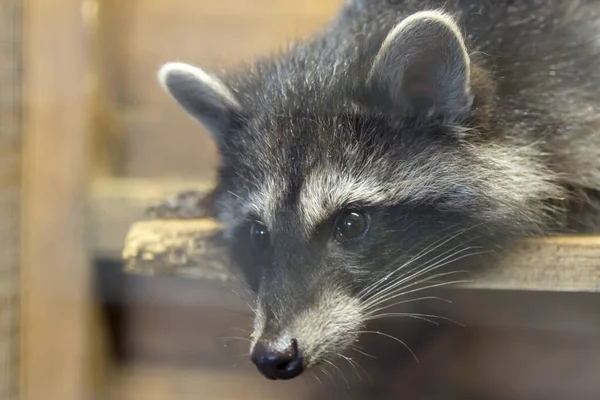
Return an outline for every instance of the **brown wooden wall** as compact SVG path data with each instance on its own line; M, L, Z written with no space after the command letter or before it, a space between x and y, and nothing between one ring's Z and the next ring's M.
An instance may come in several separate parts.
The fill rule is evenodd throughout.
M90 142L88 33L85 16L90 3L84 0L23 0L23 93L21 201L20 273L21 277L20 316L22 327L20 341L20 398L28 400L71 400L92 399L92 368L96 366L92 350L93 341L103 332L93 325L93 299L91 265L86 231L87 192L89 181Z
M278 49L291 39L307 35L322 26L335 12L342 0L314 0L294 1L272 0L233 0L211 1L183 0L107 0L99 3L98 26L98 50L97 59L101 65L101 115L98 135L103 143L102 161L117 165L116 174L138 177L163 177L176 176L195 177L212 172L217 156L213 145L205 132L197 124L184 114L160 88L156 81L156 72L162 63L169 61L182 61L194 63L208 69L217 69L233 65L237 62L251 59L253 56Z
M0 0L0 86L1 90L0 95L0 398L8 400L17 399L18 383L19 320L18 313L19 273L19 245L20 155L21 134L20 123L21 108L20 99L20 90L21 60L20 54L21 34L21 13L19 0Z

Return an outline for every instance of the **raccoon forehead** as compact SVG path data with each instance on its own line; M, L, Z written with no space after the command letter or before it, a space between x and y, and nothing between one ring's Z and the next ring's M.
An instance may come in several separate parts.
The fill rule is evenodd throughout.
M298 196L297 208L306 229L308 231L340 209L351 204L378 205L393 204L401 201L406 197L401 192L400 188L387 184L375 174L354 174L349 171L323 169L315 169L311 174L307 176Z
M414 169L408 166L403 169L387 171L384 165L368 164L355 169L316 169L307 176L298 196L297 208L305 229L309 232L317 225L345 207L355 204L388 206L422 200L436 196L450 191L450 187L442 187L453 185L457 182L451 179L444 181L434 179L430 176L423 176Z
M302 171L301 183L292 189L284 173L273 172L245 194L234 194L235 199L227 204L223 216L230 232L251 214L257 216L271 229L276 228L278 215L282 213L292 213L297 216L297 229L309 236L316 226L351 204L391 206L399 204L424 203L451 210L477 212L477 217L486 221L519 218L534 220L541 218L544 210L542 201L561 197L561 190L552 182L553 175L544 167L535 151L528 147L485 146L472 149L471 157L461 159L457 154L441 153L430 153L423 157L416 157L398 162L383 158L365 158L361 164L324 164ZM539 203L539 207L524 206ZM532 210L524 214L523 209Z
M402 168L388 165L384 160L372 160L355 167L324 165L305 172L300 186L294 189L283 180L278 180L273 177L266 179L242 201L235 206L240 214L240 220L246 219L248 215L255 215L272 230L277 224L277 216L283 213L292 213L298 216L298 229L309 235L317 225L330 218L345 207L355 204L364 205L378 205L385 206L433 199L440 196L450 198L454 192L456 202L468 192L464 190L465 182L464 175L457 171L453 173L443 169L433 170L424 163L417 162L413 165L404 164ZM439 175L443 170L444 176Z

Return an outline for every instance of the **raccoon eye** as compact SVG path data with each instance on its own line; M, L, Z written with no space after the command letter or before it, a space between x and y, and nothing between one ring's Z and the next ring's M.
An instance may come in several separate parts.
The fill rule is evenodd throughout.
M369 227L369 222L366 214L357 210L348 210L341 213L336 222L335 232L335 236L338 241L346 241L360 238L365 234Z
M250 236L253 243L255 247L259 248L263 248L267 247L270 243L270 237L269 232L266 226L259 222L256 221L251 224L250 229Z

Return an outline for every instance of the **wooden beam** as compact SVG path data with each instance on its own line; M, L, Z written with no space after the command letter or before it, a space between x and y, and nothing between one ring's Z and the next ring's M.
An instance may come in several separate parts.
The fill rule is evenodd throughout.
M0 5L0 44L3 48L0 63L0 84L2 100L0 104L0 257L0 271L2 278L0 289L0 301L3 305L0 309L0 321L2 328L0 335L0 392L3 400L19 400L19 384L18 380L20 359L19 354L19 264L20 218L19 214L20 202L20 166L22 127L20 122L21 108L21 76L22 64L20 46L22 37L21 0L1 0Z
M600 292L600 236L570 236L568 237L558 237L538 238L525 241L518 246L514 252L508 252L499 265L489 269L486 273L463 287L478 289L496 289L542 291L581 292Z
M89 214L87 216L90 241L95 256L103 258L120 259L125 239L130 226L135 222L146 219L145 210L151 202L164 199L180 191L189 189L206 190L211 189L211 183L204 181L197 181L166 179L105 178L96 178L91 186Z
M132 273L163 275L198 276L215 275L222 276L222 269L217 272L190 266L195 262L206 266L201 254L190 254L185 266L180 268L167 262L160 265L163 255L151 260L138 260L146 246L152 247L151 240L165 240L170 243L171 251L182 253L186 250L174 248L193 238L213 240L208 233L218 227L207 221L154 221L145 216L145 210L152 201L164 199L182 190L210 190L212 182L202 181L109 178L95 180L92 187L91 208L88 224L94 245L93 251L96 256L111 258L120 258L125 247L125 261ZM471 284L462 287L500 289L600 292L600 237L578 237L574 236L537 239L524 242L515 253L507 255L502 264ZM212 268L217 266L211 261Z
M87 202L86 187L88 183L89 135L90 130L87 83L87 34L83 17L84 5L92 4L83 0L63 0L58 3L45 0L29 0L24 8L24 139L22 213L22 381L23 399L34 400L49 399L72 400L90 399L89 383L91 299L91 273L88 248L84 228Z
M511 252L496 266L476 275L474 282L462 285L462 288L542 291L581 292L600 292L600 237L552 237L524 241ZM159 220L138 222L132 226L127 237L123 254L126 271L136 274L149 275L176 276L205 279L234 279L227 275L228 264L225 249L219 241L219 225L212 220Z

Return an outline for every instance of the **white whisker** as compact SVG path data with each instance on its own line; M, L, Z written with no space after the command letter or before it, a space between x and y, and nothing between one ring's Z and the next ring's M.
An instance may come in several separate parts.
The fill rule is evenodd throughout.
M396 305L414 302L426 300L437 300L452 304L452 301L436 296L424 296L426 297L421 297L408 299L400 301L396 303L393 303Z
M373 316L366 319L366 321L376 320L395 316L398 317L402 317L416 319L424 321L430 323L434 325L439 326L439 323L428 318L417 315L414 315L410 313L385 313L387 314L382 314Z
M372 383L373 383L373 381L372 379L365 368L360 365L357 361L350 358L349 357L349 361L352 361L356 366L357 367L361 369L364 373L368 380ZM358 376L358 371L357 374ZM361 379L362 381L362 378Z
M391 291L411 280L420 276L469 256L480 254L480 252L470 253L457 257L457 256L466 251L475 249L473 247L468 247L456 251L451 254L446 256L439 260L435 261L436 257L420 268L416 272L412 272L416 269L412 269L405 274L401 275L393 280L387 287L385 287L371 299L365 302L365 305L382 297ZM452 249L448 251L453 251Z
M248 330L242 328L236 327L231 327L231 329L239 331L247 334L251 334L252 332Z
M231 336L227 337L221 337L222 340L237 340L249 342L251 343L252 341L250 339L246 338Z
M359 380L362 381L363 379L360 373L359 373L357 365L358 365L353 359L344 355L340 353L337 354L337 355L347 361L353 368Z
M466 232L466 230L462 230L457 233L449 235L450 237L442 238L422 250L404 264L387 274L385 276L374 283L368 286L359 293L359 297L365 297L375 289L380 284L385 281L391 276L397 272L403 269L414 262L417 261L431 252L442 246L449 241Z
M404 292L398 294L398 296L402 296L420 291L429 289L433 288L446 286L458 284L472 282L468 280L456 280L458 281L453 281L443 282L436 284L430 285L423 287L416 288L416 289ZM423 280L425 281L419 282L421 283L426 281L428 280Z
M325 375L330 379L332 383L335 383L332 376L331 372L326 369L323 365L321 369Z
M373 301L369 303L364 305L362 309L366 314L372 313L372 309L379 306L384 303L402 296L406 294L406 290L419 284L431 281L435 279L457 274L464 273L464 271L450 271L452 272L440 273L436 274L425 277L424 279L414 280L420 277L418 276L413 277L412 281L407 282L404 286L399 287L395 289L395 291L388 293L380 298L377 298Z
M323 385L322 381L318 377L314 371L313 370L311 375L318 381L318 382L322 387Z
M368 314L367 315L380 311L399 305L412 302L418 300L426 299L431 298L436 299L443 300L449 303L453 303L451 301L436 297L423 297L421 298L404 300L392 303L378 309L372 311Z
M418 359L410 347L404 342L400 339L388 334L378 331L358 331L355 333L363 334L367 333L378 334L382 336L387 337L398 342L404 346L410 353L413 356L417 363L419 363Z
M403 292L405 290L421 283L430 281L437 278L441 278L446 276L455 275L460 273L464 273L464 271L449 271L451 272L439 273L427 276L423 279L418 280L422 274L416 274L410 277L410 279L404 282L404 285L396 287L393 291L386 293L382 296L374 298L371 301L363 303L362 308L363 312L367 312L371 309L380 305L381 304L399 297L399 293Z
M396 273L403 270L408 266L423 257L441 247L445 244L461 235L482 224L475 224L473 226L445 236L428 246L402 265L366 287L359 293L359 297L364 298L366 297L375 290L382 284L387 282L389 278ZM429 260L428 263L430 263L441 257L470 242L476 238L471 238L452 248L445 251ZM407 273L414 271L418 266L410 269ZM477 246L473 247L469 247L469 249L480 248ZM388 285L392 285L395 282L389 282Z
M251 362L248 360L244 362L235 363L237 364L232 365L232 368L235 369L241 366L245 366L249 364Z
M458 251L451 256L446 257L434 264L429 266L422 270L414 273L408 277L404 277L398 282L394 283L393 289L386 288L382 293L371 299L363 304L363 309L366 310L369 308L388 300L398 297L394 291L400 287L402 288L398 290L403 290L416 284L414 283L406 284L420 276L421 276L447 265L467 257L482 254L482 252L468 253L452 259L448 260L448 258L454 256L460 252ZM452 271L447 273L439 274L429 277L428 280L458 273L464 273L467 271Z
M326 359L323 361L331 365L338 371L341 377L345 383L347 388L349 388L349 383L343 373L339 367L332 362Z
M445 317L434 315L423 314L409 313L384 313L380 314L374 315L365 319L366 321L379 319L391 317L410 317L414 318L423 319L427 321L435 323L436 325L440 325L428 318L434 318L448 321L456 324L464 328L464 325L452 319Z
M363 355L372 359L377 359L377 357L362 351L362 350L353 345L350 345L349 348Z

